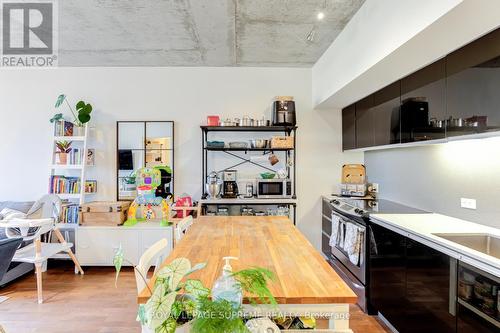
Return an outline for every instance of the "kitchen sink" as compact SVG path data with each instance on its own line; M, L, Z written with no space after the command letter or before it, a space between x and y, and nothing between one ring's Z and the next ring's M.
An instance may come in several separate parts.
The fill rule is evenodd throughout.
M487 234L463 233L436 233L432 235L434 235L469 248L480 252L493 257L500 259L500 237Z

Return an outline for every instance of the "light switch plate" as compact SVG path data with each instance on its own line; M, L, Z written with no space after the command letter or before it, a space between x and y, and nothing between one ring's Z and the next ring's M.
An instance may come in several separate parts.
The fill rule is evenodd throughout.
M475 210L476 208L476 201L475 199L465 198L461 198L461 206L462 208L471 209Z

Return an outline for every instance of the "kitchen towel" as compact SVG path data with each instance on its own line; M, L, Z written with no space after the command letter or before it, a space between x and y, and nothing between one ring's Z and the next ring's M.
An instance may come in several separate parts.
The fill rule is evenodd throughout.
M343 241L344 231L343 233L344 228L344 224L340 217L332 212L331 219L332 227L332 231L330 237L329 245L332 247L340 246L342 249L344 240Z
M358 265L360 260L360 258L362 235L363 233L361 229L352 223L347 223L346 226L344 245L344 249L348 255L349 259L353 264Z

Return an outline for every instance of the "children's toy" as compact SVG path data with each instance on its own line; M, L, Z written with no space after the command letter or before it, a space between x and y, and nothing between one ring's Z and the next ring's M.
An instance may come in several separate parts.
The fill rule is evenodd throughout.
M136 177L135 177L138 195L132 203L128 211L128 218L124 225L129 226L135 225L138 222L142 222L157 218L155 208L160 207L162 216L161 221L161 225L164 226L168 224L169 220L171 197L167 199L162 198L155 195L156 188L161 184L161 174L159 170L154 168L142 168L136 171ZM140 208L140 218L137 218L137 213Z

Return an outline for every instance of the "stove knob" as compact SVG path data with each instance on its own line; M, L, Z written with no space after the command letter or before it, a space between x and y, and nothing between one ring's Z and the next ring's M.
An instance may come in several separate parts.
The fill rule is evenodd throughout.
M361 215L365 212L361 209L356 208L354 211L356 213Z
M360 208L358 213L361 215L362 215L366 212L365 211L361 209Z
M332 203L336 205L339 205L341 203L337 200L333 200Z

